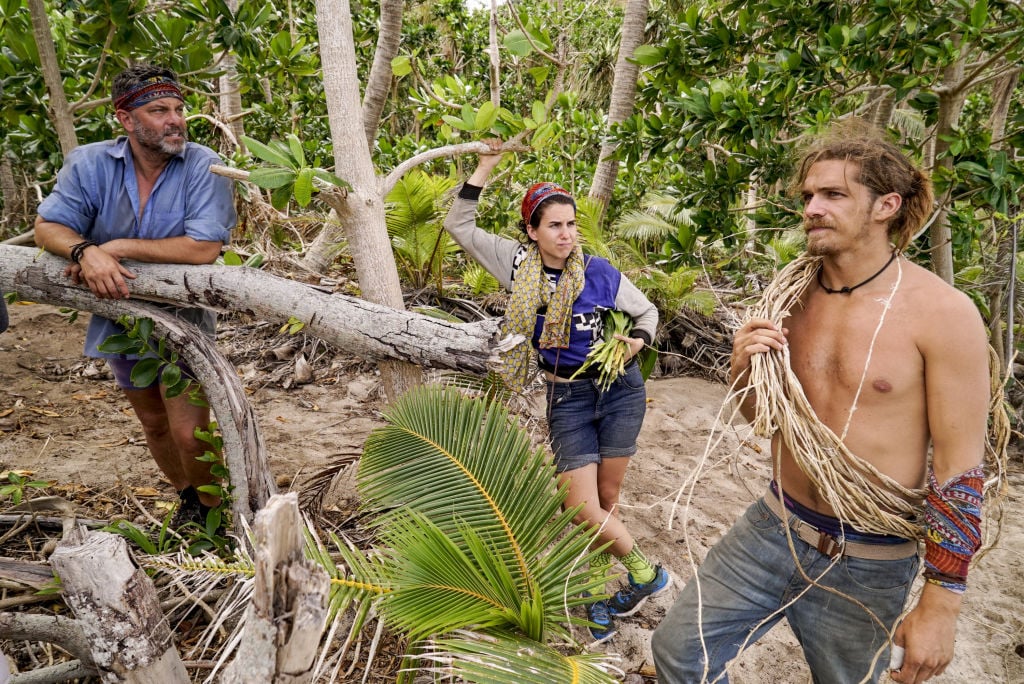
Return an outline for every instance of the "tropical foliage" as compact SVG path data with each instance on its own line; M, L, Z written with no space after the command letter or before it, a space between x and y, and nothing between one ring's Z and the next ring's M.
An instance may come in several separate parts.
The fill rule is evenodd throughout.
M583 594L603 591L608 566L591 567L593 532L573 523L578 508L562 509L566 489L556 485L553 465L542 447L535 447L502 402L474 398L454 388L424 386L406 394L386 412L387 425L373 432L366 443L357 474L358 490L376 540L373 548L359 550L333 535L330 548L310 533L307 537L308 554L332 577L329 602L332 619L337 624L347 610L356 613L349 631L357 634L375 613L407 642L406 680L414 670L460 671L466 682L613 682L605 657L577 653L579 634L589 634L576 608L589 600ZM243 608L254 565L243 556L237 561L154 560L154 567L193 581L232 574L243 581L232 604ZM210 628L216 631L226 615Z
M939 200L934 217L908 253L969 293L985 316L1005 363L1019 346L1021 185L1024 181L1024 103L1020 75L1024 54L1024 8L1013 0L856 0L652 1L647 21L647 41L633 56L641 68L633 115L610 129L605 124L623 2L524 0L497 8L491 45L488 9L471 9L461 0L404 3L400 42L378 128L368 141L375 169L385 172L428 150L494 136L520 136L530 145L501 168L481 202L480 225L513 236L522 189L539 179L555 180L579 196L581 232L588 251L609 257L656 301L669 331L678 317L721 313L724 297L743 298L800 250L797 207L784 190L796 142L839 118L863 117L888 131L934 175ZM587 658L564 659L574 622L564 616L599 579L585 572L589 535L573 529L547 465L497 404L468 400L453 391L421 390L394 406L388 427L372 438L360 468L361 494L377 518L377 550L365 556L337 538L331 550L311 539L310 552L332 573L334 611L358 606L358 625L372 605L410 641L409 655L475 681L500 681L502 664L516 653L540 681L566 681L557 668L587 668ZM309 0L145 2L0 0L0 183L3 205L0 238L29 230L36 200L49 190L69 144L46 63L48 41L57 59L57 87L67 100L74 146L116 135L108 94L112 76L129 63L146 60L168 64L184 76L192 138L222 152L228 164L246 169L275 211L249 213L283 250L305 250L308 225L335 225L323 198L351 187L331 163L333 154L315 3ZM445 199L474 159L439 157L396 180L387 197L389 245L406 288L445 290L455 283L481 297L496 285L460 254L439 227ZM355 78L366 83L386 5L351 1ZM603 143L611 139L622 168L607 210L586 202ZM222 104L222 90L236 90L241 109ZM346 268L347 251L339 248L336 266ZM248 224L236 246L255 234ZM32 28L48 21L49 36Z

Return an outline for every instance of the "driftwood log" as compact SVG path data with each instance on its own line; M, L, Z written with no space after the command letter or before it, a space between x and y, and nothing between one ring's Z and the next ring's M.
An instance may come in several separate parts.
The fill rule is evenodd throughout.
M243 620L240 644L234 660L228 665L221 680L222 684L248 684L254 682L273 682L277 684L297 684L312 681L312 670L327 617L327 601L329 578L322 568L304 557L302 532L304 528L295 492L282 495L275 495L257 515L255 525L255 573L252 599Z
M155 588L147 575L132 562L125 539L112 534L78 529L65 537L51 556L51 563L62 582L64 595L88 644L93 663L104 681L134 684L187 684L191 681L173 643L171 629L160 607Z
M497 359L497 353L518 339L499 341L498 320L492 319L471 323L454 323L406 311L397 310L352 297L328 293L310 286L245 267L165 265L124 262L138 277L129 283L133 298L244 313L282 325L292 317L306 324L303 330L354 355L376 360L391 359L423 366L482 373ZM25 298L97 312L93 305L98 302L86 289L73 285L62 275L68 261L30 248L0 245L0 291L15 291Z

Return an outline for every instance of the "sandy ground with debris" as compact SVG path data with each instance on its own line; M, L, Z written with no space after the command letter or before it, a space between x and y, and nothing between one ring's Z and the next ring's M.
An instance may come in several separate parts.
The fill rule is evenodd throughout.
M640 439L640 449L626 477L621 514L649 557L667 566L676 578L671 590L653 598L636 616L623 620L618 635L600 650L620 653L622 670L653 682L650 635L680 589L692 577L692 562L699 564L709 548L767 485L769 469L759 441L750 439L743 429L727 427L721 416L725 387L694 378L653 379L649 384L649 410ZM54 307L34 304L12 306L12 328L0 337L0 470L21 469L70 491L83 486L108 497L111 511L123 509L128 493L149 505L172 504L173 490L159 475L146 450L139 425L103 367L97 369L80 355L86 316L72 324ZM379 403L372 374L356 374L340 382L308 384L288 390L246 382L265 437L275 478L282 489L325 466L337 455L359 449L368 432L378 425ZM1022 568L1021 470L1017 456L1000 536L996 546L976 565L959 623L955 659L945 674L932 682L1024 682L1024 574ZM731 669L731 681L742 684L810 682L810 676L793 636L783 624L739 657Z

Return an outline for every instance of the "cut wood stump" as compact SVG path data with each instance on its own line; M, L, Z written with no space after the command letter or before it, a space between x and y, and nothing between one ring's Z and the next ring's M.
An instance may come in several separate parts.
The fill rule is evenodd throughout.
M277 684L298 684L311 681L314 663L327 617L327 598L330 581L325 571L304 556L302 519L299 512L296 493L273 495L264 508L257 513L255 525L255 583L252 600L244 618L243 631L238 652L221 679L222 684L248 684L254 682L273 682Z
M125 539L112 534L94 531L86 532L79 528L70 533L51 555L51 564L62 582L65 600L75 614L77 624L88 642L93 661L104 682L125 682L129 684L189 684L190 678L173 644L171 629L160 607L155 588L147 575L133 563Z

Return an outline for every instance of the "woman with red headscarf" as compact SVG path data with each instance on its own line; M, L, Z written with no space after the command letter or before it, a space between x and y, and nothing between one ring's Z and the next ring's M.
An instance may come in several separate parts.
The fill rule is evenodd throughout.
M586 522L599 530L595 546L611 542L599 564L610 565L616 558L629 570L628 584L606 601L597 601L588 607L592 635L600 643L615 634L614 617L632 615L648 597L669 586L669 573L647 560L616 513L620 489L647 408L644 380L634 356L653 341L658 320L657 308L622 274L605 259L583 253L578 242L575 201L566 190L552 183L536 183L527 190L521 206L523 241L505 238L479 228L475 221L478 199L489 175L501 161L500 142L490 142L494 153L481 155L475 171L461 189L444 225L454 239L511 293L502 331L507 335L520 334L527 340L504 355L501 375L508 386L517 391L529 384L530 350L537 350L537 364L545 379L551 447L559 480L568 484L567 507L584 504L576 522ZM594 344L603 338L603 313L614 308L633 317L632 337L615 335L629 346L629 358L623 373L605 390L598 384L598 369L577 374Z

